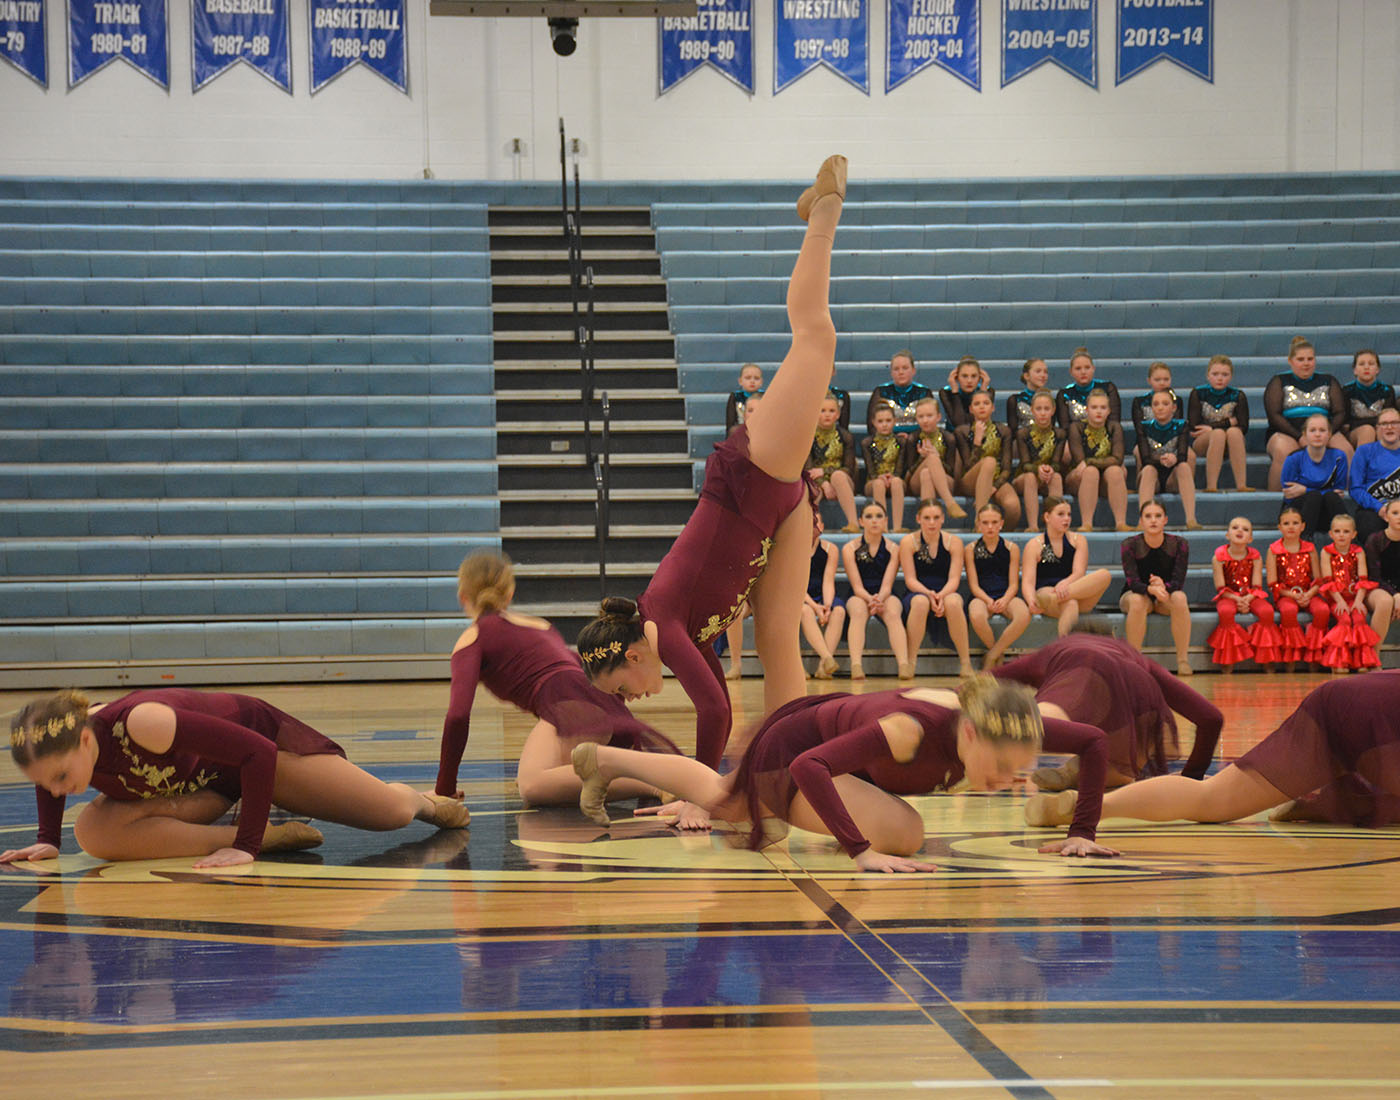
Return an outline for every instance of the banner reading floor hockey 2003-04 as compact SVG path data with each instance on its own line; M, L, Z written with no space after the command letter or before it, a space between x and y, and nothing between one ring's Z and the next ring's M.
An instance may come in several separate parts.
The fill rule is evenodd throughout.
M9 62L43 87L47 88L46 14L44 8L44 0L0 0L0 57Z
M1120 84L1159 60L1166 59L1213 84L1213 0L1174 0L1170 4L1159 0L1118 0L1117 9L1116 83Z
M1053 63L1094 88L1097 84L1096 0L1002 0L1002 87L1048 62Z
M164 88L169 89L168 38L168 20L165 0L69 0L69 88L73 87L118 58L124 60Z
M355 64L364 64L400 90L407 93L406 21L404 0L310 0L310 34L313 94Z
M193 87L196 91L240 61L246 63L279 87L291 93L288 0L191 0Z
M824 65L864 92L869 93L869 31L868 8L865 0L774 0L775 18L774 45L774 90L776 94L813 68Z
M888 13L887 58L887 93L929 65L937 65L980 91L980 16L981 0L890 0Z
M659 92L663 94L707 63L752 95L754 91L752 0L697 0L698 10L695 16L658 18L658 60Z

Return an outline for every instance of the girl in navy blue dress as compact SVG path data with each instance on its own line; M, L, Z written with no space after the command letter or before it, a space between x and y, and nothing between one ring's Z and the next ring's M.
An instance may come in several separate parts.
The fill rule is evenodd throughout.
M965 548L965 565L971 597L968 609L969 622L987 648L982 664L984 669L991 669L1000 664L1008 648L1019 638L1031 621L1030 609L1019 595L1017 582L1020 575L1020 547L1002 537L1004 518L999 507L990 502L981 509L976 517L979 537ZM1003 616L1008 621L1000 636L995 638L990 622L992 615Z
M898 546L886 537L887 519L884 508L874 501L867 503L861 514L862 534L857 538L849 541L842 547L842 561L853 592L847 603L849 623L848 636L852 680L863 680L865 676L862 661L868 620L874 615L884 623L897 664L899 679L913 679L913 665L909 659L900 599L893 594L898 565Z
M1233 385L1233 363L1227 355L1215 355L1210 359L1206 373L1206 384L1193 388L1187 408L1187 419L1192 435L1192 452L1205 459L1205 492L1217 493L1220 472L1227 452L1236 490L1249 491L1246 476L1246 434L1250 423L1247 396Z
M1022 595L1033 612L1057 619L1059 636L1069 633L1082 614L1091 611L1106 590L1111 580L1108 569L1088 570L1088 545L1084 537L1070 534L1071 509L1068 500L1051 497L1045 500L1045 531L1029 540L1025 548L1022 575Z
M906 619L909 662L915 663L927 628L934 646L951 646L958 655L960 676L972 674L968 644L968 630L962 598L958 593L963 561L963 547L960 539L943 530L944 515L941 503L931 500L920 501L916 515L917 529L904 537L899 544L899 558L906 589L903 601Z
M812 675L814 679L830 680L837 668L834 653L846 621L846 600L836 593L836 574L841 554L835 544L820 538L822 522L819 516L815 520L818 534L810 563L808 585L801 614L802 633L818 656L818 666Z

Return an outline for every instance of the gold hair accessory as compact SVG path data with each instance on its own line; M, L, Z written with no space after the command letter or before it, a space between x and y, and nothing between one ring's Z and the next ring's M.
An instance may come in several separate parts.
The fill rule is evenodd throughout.
M597 661L604 659L610 655L620 655L623 650L622 643L616 640L610 643L591 650L582 655L585 663L591 664Z
M65 731L72 731L77 727L76 712L70 711L64 715L49 718L46 723L13 730L11 734L11 745L17 747L24 744L26 740L31 744L36 744L48 738L54 737Z

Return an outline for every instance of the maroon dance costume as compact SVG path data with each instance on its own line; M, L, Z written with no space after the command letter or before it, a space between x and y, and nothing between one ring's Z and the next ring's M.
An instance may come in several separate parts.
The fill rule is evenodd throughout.
M1245 557L1237 559L1230 555L1228 544L1217 548L1213 558L1221 564L1224 583L1216 592L1215 602L1220 623L1208 638L1214 664L1231 666L1251 658L1261 665L1280 660L1282 637L1275 623L1273 607L1268 601L1267 591L1252 584L1254 564L1262 559L1260 553L1252 546L1247 547ZM1234 595L1250 596L1249 610L1258 620L1248 634L1236 621L1238 610Z
M1299 802L1307 817L1356 826L1382 826L1400 821L1400 669L1329 682L1311 691L1278 729L1235 762Z
M633 716L620 698L600 691L587 680L578 657L545 620L493 612L480 615L475 621L476 638L451 654L452 681L448 709L444 721L436 793L452 797L456 792L459 765L468 740L471 712L478 683L484 684L493 695L552 724L563 738L603 740L620 747L680 752L667 738Z
M341 747L304 723L261 700L249 696L169 688L132 692L90 714L87 722L97 739L98 755L90 784L112 800L126 801L187 795L209 788L233 802L242 799L237 835L232 846L255 856L259 853L271 806L278 751L304 756L329 754L345 757ZM143 703L160 703L173 709L176 721L172 747L165 753L154 753L133 742L124 727L130 711ZM36 786L39 827L38 842L58 847L65 801Z
M1202 779L1213 757L1223 723L1223 713L1209 701L1123 641L1099 635L1073 633L993 670L992 675L1031 685L1039 702L1058 705L1074 720L1099 728L1107 735L1109 762L1120 774L1133 778L1166 773L1166 747L1176 750L1177 734L1174 710L1196 726L1194 745L1181 774Z
M1305 635L1298 622L1300 608L1297 602L1283 593L1290 588L1306 590L1314 585L1311 555L1315 548L1312 542L1301 540L1298 551L1286 551L1283 540L1279 538L1268 547L1276 560L1275 572L1276 578L1270 590L1279 612L1281 636L1280 659L1287 662L1300 660L1319 662L1326 647L1325 636L1330 618L1330 604L1320 594L1312 597L1307 606L1312 621Z
M955 749L960 712L892 690L856 696L841 692L792 700L772 713L756 731L737 769L732 798L742 800L750 823L749 844L755 849L778 838L759 824L769 814L787 822L794 797L801 792L844 850L852 857L871 847L850 816L832 779L850 773L894 795L925 794L950 788L964 778L964 767ZM1094 839L1099 818L1108 752L1103 733L1079 722L1045 721L1044 747L1049 752L1078 754L1081 759L1081 791L1069 835ZM879 720L902 713L918 721L923 735L913 760L895 761Z
M740 426L715 448L706 465L705 478L695 510L638 601L641 617L656 623L659 659L672 671L696 709L696 760L717 768L729 736L732 713L724 673L711 644L736 618L766 565L777 528L807 497L816 515L816 495L809 480L782 481L768 475L750 460L747 426Z
M1371 628L1363 609L1336 613L1336 624L1325 635L1321 663L1333 669L1360 669L1381 667L1377 648L1381 637ZM1349 604L1354 601L1358 592L1377 588L1377 582L1359 575L1365 554L1353 543L1344 554L1333 545L1325 548L1332 576L1321 585L1322 596L1337 595Z

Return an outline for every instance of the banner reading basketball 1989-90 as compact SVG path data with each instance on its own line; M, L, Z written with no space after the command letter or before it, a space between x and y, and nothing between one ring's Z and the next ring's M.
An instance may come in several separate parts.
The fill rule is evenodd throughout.
M406 18L404 0L310 0L309 12L313 94L354 65L363 64L403 92L407 92Z
M981 0L890 0L888 12L887 59L887 93L929 65L937 65L980 91L980 16Z
M666 92L707 63L750 94L754 93L754 72L752 16L752 0L697 0L697 14L693 16L665 17L658 19L658 68L660 93Z
M1098 87L1096 30L1097 22L1097 0L1003 0L1002 13L1002 87L1048 62L1058 66L1092 87Z
M1117 52L1116 83L1120 84L1159 60L1166 59L1213 84L1213 0L1117 0Z
M865 0L774 0L775 16L774 45L774 90L776 94L813 68L823 65L868 94L869 90L869 31L868 8Z
M239 62L244 62L285 91L291 92L289 52L289 21L288 0L191 0L193 85L195 91Z
M0 0L0 57L9 62L43 87L47 88L47 57L44 0Z
M169 89L168 26L166 0L69 0L69 88L73 87L117 59L121 58L164 88Z

